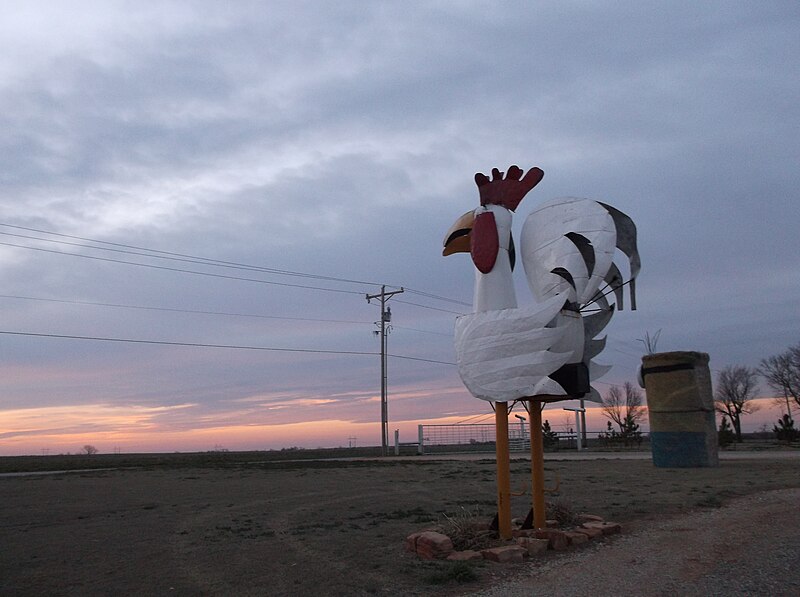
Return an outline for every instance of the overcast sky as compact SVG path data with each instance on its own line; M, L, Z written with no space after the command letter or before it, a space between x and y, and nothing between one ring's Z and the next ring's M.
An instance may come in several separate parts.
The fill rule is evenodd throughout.
M800 276L797 251L800 66L800 5L796 2L297 2L103 2L3 2L0 24L0 330L6 332L334 352L330 353L211 348L0 334L0 453L73 449L92 442L104 451L270 447L379 443L379 343L373 332L380 310L364 294L405 287L393 300L389 366L390 426L412 434L416 420L464 419L488 409L465 392L454 366L452 331L455 314L471 311L473 271L467 256L441 257L442 236L457 217L479 203L472 175L512 165L543 168L545 177L516 210L515 233L535 204L559 196L589 197L614 204L637 222L643 267L637 286L639 311L618 313L608 328L609 344L597 360L615 366L598 388L633 379L644 347L638 339L661 330L658 349L708 351L713 371L734 364L752 366L800 341ZM532 300L520 270L518 284L520 304ZM238 270L205 261L217 260L251 266ZM254 268L269 268L305 276L265 273Z

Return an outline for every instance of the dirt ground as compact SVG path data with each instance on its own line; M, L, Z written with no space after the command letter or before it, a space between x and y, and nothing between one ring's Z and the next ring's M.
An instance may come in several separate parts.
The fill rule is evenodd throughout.
M676 595L706 597L712 596L729 597L797 597L800 593L800 568L797 564L800 551L800 488L762 492L734 499L719 509L697 511L656 522L652 525L616 538L613 542L593 545L528 566L512 579L499 579L478 592L470 593L475 597L527 597L531 595L557 595L561 597L638 595L672 597Z
M478 579L462 584L450 579L453 563L420 561L402 550L405 536L464 509L489 518L494 512L495 488L493 460L452 461L413 459L402 461L319 461L220 463L198 468L155 466L127 469L0 478L0 595L97 595L122 594L229 595L405 595L460 594L496 588L498 583L524 579L534 567L549 566L579 553L546 556L543 560L511 567L479 562L472 567ZM800 458L726 459L715 469L655 469L649 460L623 460L610 458L590 461L547 461L547 486L559 485L558 495L550 496L579 512L589 512L623 523L626 532L609 546L680 516L710 516L738 498L776 489L800 487ZM523 460L512 463L512 487L521 490L529 484L529 463ZM513 498L514 515L522 517L529 511L528 495ZM761 518L751 525L781 524ZM750 529L746 511L739 522Z

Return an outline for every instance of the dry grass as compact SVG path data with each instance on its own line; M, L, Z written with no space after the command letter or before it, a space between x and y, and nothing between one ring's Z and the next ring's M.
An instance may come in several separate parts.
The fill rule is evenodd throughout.
M479 550L492 547L498 544L497 533L489 529L486 517L478 509L470 510L462 507L453 514L442 513L443 522L440 523L441 532L450 537L456 551L471 550Z
M564 499L558 499L546 503L546 518L549 520L556 520L561 528L567 528L577 526L578 519L578 515L570 502Z

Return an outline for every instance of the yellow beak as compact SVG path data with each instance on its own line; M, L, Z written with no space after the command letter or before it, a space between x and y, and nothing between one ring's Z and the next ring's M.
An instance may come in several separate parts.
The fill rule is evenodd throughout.
M474 211L469 211L461 216L451 227L445 235L444 244L443 256L447 256L459 252L470 252L470 235L475 221Z

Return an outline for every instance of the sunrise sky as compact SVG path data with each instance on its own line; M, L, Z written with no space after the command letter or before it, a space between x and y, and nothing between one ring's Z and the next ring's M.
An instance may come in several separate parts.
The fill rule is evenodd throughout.
M608 347L597 360L614 366L597 389L635 379L646 333L661 332L658 350L708 351L714 375L727 365L754 365L800 341L800 278L795 247L800 75L800 6L795 2L520 2L157 2L94 1L4 3L0 29L0 364L0 455L75 451L88 442L107 452L277 448L380 444L380 367L375 326L380 311L364 295L404 287L393 299L389 353L390 426L411 442L418 422L460 422L490 411L464 391L453 363L454 316L471 310L473 273L468 257L441 258L442 238L454 220L479 202L472 175L513 164L542 167L546 175L516 211L515 234L535 204L559 196L589 197L612 203L636 220L643 265L637 288L639 310L618 312L608 328ZM746 431L772 424L780 412L766 408L745 420ZM532 299L518 271L520 304ZM544 417L560 424L564 412L557 406ZM593 412L588 427L600 430L606 423Z

